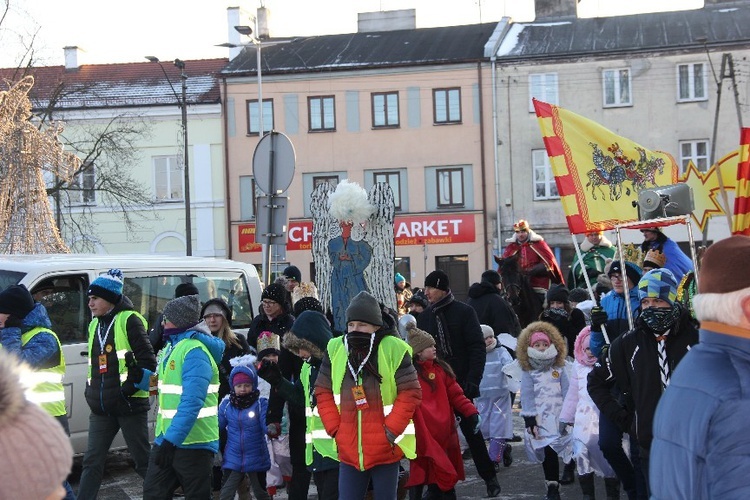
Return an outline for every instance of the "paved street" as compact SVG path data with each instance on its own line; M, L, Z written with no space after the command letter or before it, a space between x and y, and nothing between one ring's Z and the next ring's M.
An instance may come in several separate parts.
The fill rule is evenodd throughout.
M543 499L546 492L544 484L542 468L540 464L530 464L526 459L522 443L513 443L514 453L514 461L510 468L501 467L498 477L502 488L501 499ZM99 497L100 500L128 500L141 498L142 482L129 464L127 452L114 452L108 457L104 481ZM457 485L457 498L464 500L482 498L486 497L486 489L483 481L477 476L472 460L465 460L467 479ZM577 500L582 498L580 488L577 482L573 484L561 487L561 497L567 500ZM514 425L516 433L521 434L523 430L523 421L518 414L518 410L514 408ZM596 480L597 493L600 498L604 498L604 485L601 479ZM280 490L273 500L288 499L285 490ZM310 499L316 498L314 484L310 491ZM80 466L80 458L75 463ZM74 482L74 490L78 487ZM620 498L625 498L624 492Z

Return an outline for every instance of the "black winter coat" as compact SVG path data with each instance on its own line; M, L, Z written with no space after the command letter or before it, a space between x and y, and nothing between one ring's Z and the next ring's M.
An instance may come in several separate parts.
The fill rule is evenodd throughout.
M478 283L474 283L469 290L467 304L471 306L476 312L480 324L484 324L490 326L496 335L503 333L508 333L514 337L516 337L520 334L521 328L517 315L510 305L502 296L496 286L486 280Z
M249 354L250 352L250 347L247 340L243 334L236 333L236 335L240 344L240 348L233 344L225 344L225 347L221 362L218 368L219 370L219 380L220 384L219 391L219 402L230 392L229 380L228 378L233 368L230 363L231 359Z
M579 333L586 325L586 321L584 313L578 309L574 308L569 313L568 317L564 318L548 313L549 309L544 310L540 316L540 320L547 322L555 326L565 339L568 349L568 356L574 357L574 348L575 340Z
M85 396L92 413L99 415L124 416L146 412L150 409L149 398L137 398L131 397L136 391L135 383L139 382L143 374L142 369L156 371L156 358L143 323L137 316L131 314L126 323L128 342L137 362L139 370L129 370L127 380L120 385L119 365L116 352L123 346L114 345L114 326L110 329L104 342L107 361L107 370L104 374L99 372L99 357L102 352L97 334L94 333L91 356L89 360L91 367L91 380L85 389ZM99 318L99 329L102 333L106 332L118 313L133 309L133 305L129 298L124 296L111 312ZM112 345L111 349L105 347Z
M438 357L448 363L454 371L458 382L467 397L471 399L479 396L479 385L483 376L486 357L486 347L477 314L472 307L462 302L455 300L449 303L446 299L454 297L450 294L440 301L431 305L418 316L417 321L418 328L426 331L436 338L438 334L438 314L443 313L448 329L448 341L452 353L449 355L438 347Z
M649 450L653 438L652 431L653 418L662 393L661 372L659 364L658 344L654 334L639 317L636 321L634 329L614 340L609 350L611 368L615 382L625 397L628 411L635 414L635 428L639 445ZM691 347L699 341L697 324L690 318L689 313L678 304L681 310L680 318L665 340L667 359L671 374L678 364Z

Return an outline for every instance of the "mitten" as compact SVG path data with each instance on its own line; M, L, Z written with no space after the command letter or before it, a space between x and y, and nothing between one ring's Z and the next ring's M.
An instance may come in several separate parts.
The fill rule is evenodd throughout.
M282 380L282 375L279 367L277 363L265 359L261 361L260 365L257 370L258 375L265 380L272 386L276 385Z
M161 468L170 468L173 462L176 448L174 444L169 441L164 439L156 452L155 457L155 464Z
M529 416L531 417L523 416L525 427L528 433L537 438L537 422L535 416Z
M281 424L279 423L270 423L268 424L267 425L267 434L269 438L273 439L278 438L281 433Z
M608 320L608 316L606 312L599 306L592 308L590 316L591 322L591 331L602 332L601 327L606 324Z

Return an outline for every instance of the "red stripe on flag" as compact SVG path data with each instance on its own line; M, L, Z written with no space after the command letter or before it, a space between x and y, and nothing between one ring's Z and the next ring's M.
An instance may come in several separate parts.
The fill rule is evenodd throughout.
M550 157L560 156L564 154L563 142L559 136L552 136L550 137L544 137L543 139L547 152Z
M540 118L547 118L552 117L552 105L542 101L536 99L532 99L533 104L537 115Z
M569 228L572 234L578 234L585 233L587 230L585 222L580 214L574 214L566 217Z
M575 185L575 181L571 175L567 175L563 176L555 177L557 184L559 193L561 196L572 195L576 195Z

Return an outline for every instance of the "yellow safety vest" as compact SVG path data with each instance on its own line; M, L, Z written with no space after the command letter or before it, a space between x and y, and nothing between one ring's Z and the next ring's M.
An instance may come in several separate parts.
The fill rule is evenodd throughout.
M322 422L317 406L313 407L311 403L310 379L311 367L309 363L304 363L302 367L300 377L303 387L306 400L305 412L306 416L306 432L305 436L306 446L306 465L312 465L313 459L313 448L321 455L338 461L338 454L335 439L328 435Z
M27 392L27 399L39 405L52 416L55 417L67 414L65 403L65 395L62 382L66 367L64 356L60 342L56 334L51 330L41 327L36 327L22 334L21 339L21 345L24 346L35 336L40 333L45 333L50 334L54 337L60 354L59 363L53 367L35 370L34 379L34 384Z

